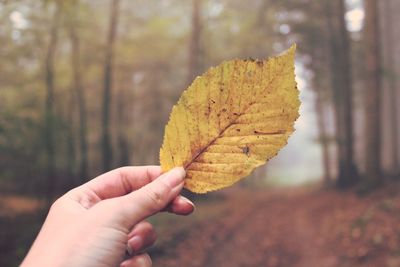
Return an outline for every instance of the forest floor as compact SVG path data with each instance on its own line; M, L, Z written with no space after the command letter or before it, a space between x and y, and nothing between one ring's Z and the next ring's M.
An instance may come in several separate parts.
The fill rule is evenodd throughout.
M377 191L365 196L359 196L352 191L342 192L306 187L274 189L253 189L237 187L206 195L207 199L196 200L196 211L192 216L180 217L169 214L161 214L151 219L155 226L159 236L158 242L150 251L155 266L172 267L227 267L356 267L360 266L373 267L400 267L400 183ZM40 226L37 210L41 203L16 196L1 196L0 204L0 266L16 266L25 254Z
M361 197L352 192L343 192L319 190L311 188L301 188L270 190L257 190L235 189L226 191L222 197L207 201L199 201L197 210L193 217L182 219L165 215L168 221L158 220L161 230L160 241L151 252L155 266L212 267L262 267L354 267L359 266L382 267L400 267L400 188L397 184L395 187L381 189L367 196Z

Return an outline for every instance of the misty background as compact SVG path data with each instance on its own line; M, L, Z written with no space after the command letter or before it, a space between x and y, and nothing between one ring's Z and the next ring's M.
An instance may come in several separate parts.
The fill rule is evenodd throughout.
M104 172L120 166L158 164L164 128L173 105L196 76L225 60L254 58L263 59L280 53L297 42L296 73L301 102L300 116L295 125L296 130L279 154L232 189L204 196L188 195L202 203L225 197L229 200L237 190L264 190L284 186L300 186L300 191L311 185L328 192L323 197L343 192L360 193L380 192L397 184L400 172L399 136L400 70L399 20L400 0L279 0L193 0L189 1L169 0L96 0L69 0L13 1L1 0L0 5L0 203L1 255L0 265L13 266L22 259L39 228L50 203L68 190ZM215 212L200 208L201 220ZM364 207L368 201L361 198L359 207ZM285 194L292 189L282 189Z

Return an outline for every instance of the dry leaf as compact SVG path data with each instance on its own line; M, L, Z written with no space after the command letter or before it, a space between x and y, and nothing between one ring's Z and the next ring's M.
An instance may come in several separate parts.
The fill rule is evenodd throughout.
M294 122L297 118L300 103L295 80L294 67L295 45L294 45L282 55L262 61L248 60L231 60L209 69L205 74L196 78L188 89L184 91L177 104L173 107L168 124L165 129L164 141L160 153L160 160L163 172L180 165L185 167L187 173L185 183L185 187L193 192L202 193L222 188L233 184L241 178L250 174L253 169L271 159L287 143L287 139L294 130Z

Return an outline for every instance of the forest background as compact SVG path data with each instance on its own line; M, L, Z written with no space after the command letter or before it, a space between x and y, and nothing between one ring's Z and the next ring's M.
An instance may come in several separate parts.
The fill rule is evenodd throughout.
M340 197L343 191L353 195L376 192L387 198L389 193L379 193L398 184L400 171L399 133L400 71L399 19L400 1L392 0L322 0L253 0L129 1L125 0L15 1L2 0L0 4L0 195L0 252L0 265L14 265L23 257L38 230L48 203L68 190L108 170L127 165L158 164L158 156L165 125L172 106L195 77L224 60L236 58L266 58L283 51L297 42L296 70L302 105L295 133L278 156L241 183L233 190L269 190L260 188L288 185L318 184ZM389 227L400 236L400 223ZM229 190L222 193L227 204L232 194ZM211 193L207 200L200 196L200 201L216 201ZM394 208L399 203L391 199ZM362 197L359 203L368 203Z

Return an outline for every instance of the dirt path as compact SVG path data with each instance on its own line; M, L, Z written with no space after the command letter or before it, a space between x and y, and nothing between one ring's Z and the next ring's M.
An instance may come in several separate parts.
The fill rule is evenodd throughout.
M305 205L307 195L299 195L293 196L293 192L277 192L271 195L266 199L265 196L259 197L256 200L247 210L248 216L244 216L244 219L236 222L238 224L234 231L226 233L225 240L209 250L207 259L201 266L282 266L305 267L313 266L326 267L334 266L336 263L335 258L326 251L318 236L315 225L316 223L312 213L312 209L304 209L298 205Z
M196 213L187 217L179 217L163 213L158 215L153 222L159 231L159 241L150 251L155 267L311 267L400 267L400 182L361 198L352 192L323 191L314 189L249 190L236 187L214 194L207 195L207 201L196 201ZM41 202L18 196L2 195L0 199L0 230L0 241L0 266L15 266L20 262L27 245L31 243L40 227L36 212Z
M391 252L389 242L390 234L379 244L370 245L372 241L381 233L381 229L368 228L368 223L359 228L355 223L374 207L387 200L387 195L361 199L350 193L324 192L317 192L301 189L268 192L243 192L230 194L225 201L224 214L215 218L205 220L185 230L185 236L180 239L181 231L175 234L179 242L172 242L168 244L163 255L154 255L154 266L211 267L221 267L225 266L236 267L290 267L381 266L396 267L400 266L400 259L387 256L399 249L399 239L390 241L395 244ZM398 217L392 217L400 211L395 209L389 214L377 209L370 219L372 225L375 216L380 223L396 228L400 237L400 221ZM397 193L396 198L390 198L400 209L400 200Z

